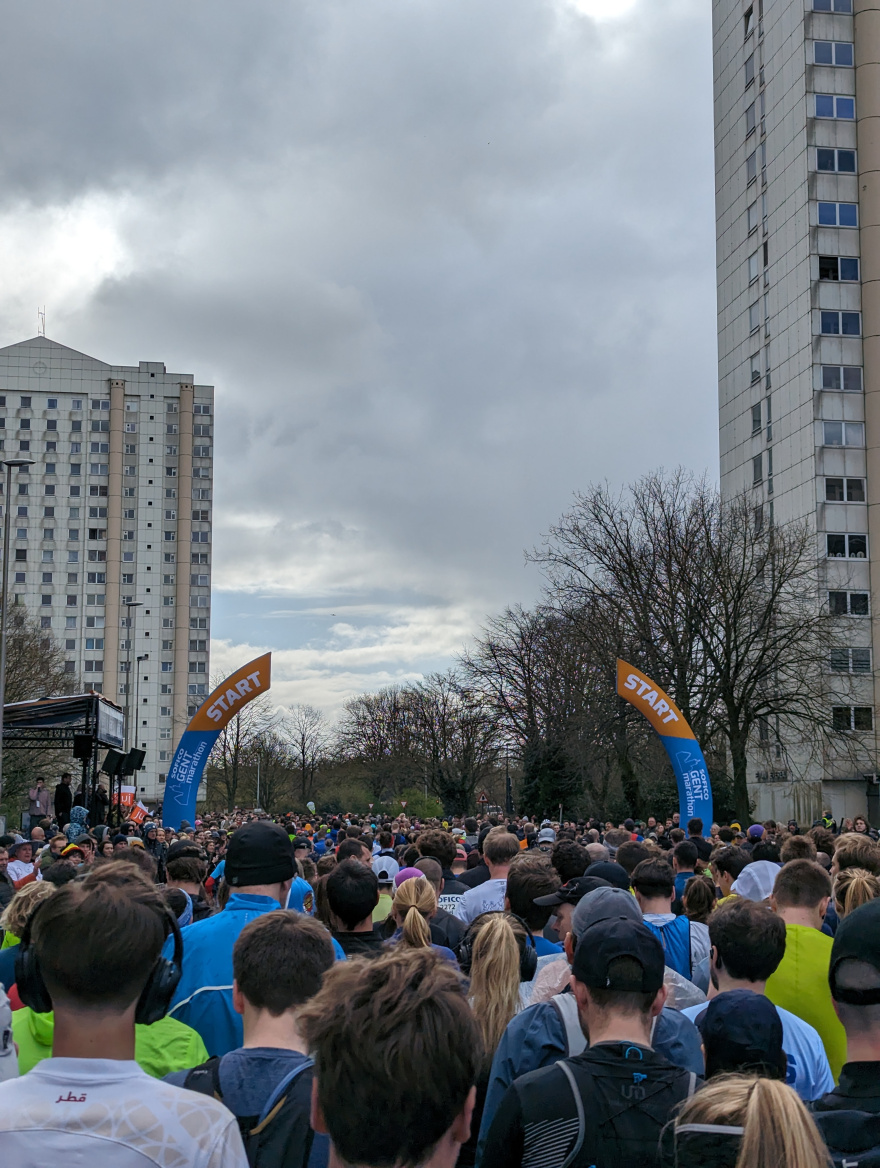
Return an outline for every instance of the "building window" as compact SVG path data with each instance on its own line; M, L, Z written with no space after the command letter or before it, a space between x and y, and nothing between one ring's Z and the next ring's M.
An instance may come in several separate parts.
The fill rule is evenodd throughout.
M864 478L826 478L825 482L826 488L826 502L852 502L861 503L865 502L865 495Z
M208 424L197 423L193 425L193 437L210 437L211 426Z
M813 10L819 12L833 12L841 14L852 14L852 0L813 0Z
M867 535L861 534L837 533L827 533L827 558L848 558L863 559L867 558Z
M206 673L206 663L202 662L190 661L188 664L188 670L189 674L202 674Z
M857 312L835 311L821 310L820 315L820 326L822 335L834 335L861 336L861 314Z
M841 446L864 447L864 423L839 422L834 421L825 421L823 425L823 446Z
M209 532L205 531L191 531L191 543L209 543Z
M91 399L91 409L96 410L110 410L110 403L108 399ZM93 427L94 429L94 422Z
M817 170L827 172L856 173L856 154L855 150L845 149L817 148Z
M753 485L759 485L763 480L763 457L760 453L752 458L753 475L752 479Z
M846 120L854 120L854 98L834 95L816 94L815 99L815 117L820 118Z
M820 226L858 227L858 205L854 203L831 203L819 202L818 207L818 222Z
M869 592L828 591L829 610L832 616L869 616Z
M756 130L756 105L753 101L746 109L745 113L746 127L746 138Z
M871 731L873 727L873 708L869 706L834 706L832 710L832 729L837 732L862 731Z
M209 586L209 578L207 574L191 574L191 586L196 586L205 587Z
M841 67L852 67L854 63L852 42L838 42L814 41L814 63L818 65L831 65Z
M757 153L754 151L746 157L747 181L747 185L755 181L757 176Z
M161 672L169 673L173 671L173 662L169 661L161 661Z
M760 269L759 264L759 253L755 251L748 259L748 275L749 283L751 283L758 279Z
M749 86L754 82L755 76L755 56L753 52L746 59L744 67L745 83L745 87Z
M862 392L862 368L857 366L822 366L822 388L829 390L841 390L849 392Z
M137 433L137 422L126 422L124 425L124 429L125 433Z
M85 645L86 650L104 650L104 638L86 638Z
M194 457L210 457L211 449L210 445L197 445L193 447L193 453Z
M760 326L760 306L759 302L756 302L749 307L749 330L750 334L756 332Z
M830 667L832 673L871 673L871 650L867 648L839 648L830 650Z
M820 256L819 255L819 279L846 282L859 282L859 259L854 257Z
M193 411L194 415L210 415L211 411L210 405L206 403L196 403L193 407Z

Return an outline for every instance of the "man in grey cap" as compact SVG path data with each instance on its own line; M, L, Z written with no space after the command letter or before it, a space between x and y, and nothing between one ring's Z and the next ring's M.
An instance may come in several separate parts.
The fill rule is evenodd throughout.
M511 1083L522 1075L583 1051L588 1044L580 1026L575 998L568 990L554 996L550 1001L535 1004L513 1017L501 1039L493 1059L480 1131L477 1158L478 1165L493 1117ZM629 892L613 887L602 887L588 893L577 903L572 916L571 931L565 939L565 951L570 965L573 961L577 940L590 926L604 920L621 919L643 921L634 897ZM653 1034L653 1048L674 1064L702 1076L704 1068L700 1037L696 1027L677 1010L666 1008L658 1016Z

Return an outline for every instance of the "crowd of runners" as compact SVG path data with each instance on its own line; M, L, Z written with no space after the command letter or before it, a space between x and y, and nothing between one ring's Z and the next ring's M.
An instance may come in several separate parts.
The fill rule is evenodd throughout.
M48 800L39 790L23 830L0 838L0 1164L43 1167L55 1157L77 1165L295 1168L356 1167L605 1168L676 1165L686 1168L865 1168L880 1163L880 842L866 818L836 824L828 812L814 824L679 822L678 815L619 824L497 816L439 819L229 813L166 829L158 820L107 827L102 807Z

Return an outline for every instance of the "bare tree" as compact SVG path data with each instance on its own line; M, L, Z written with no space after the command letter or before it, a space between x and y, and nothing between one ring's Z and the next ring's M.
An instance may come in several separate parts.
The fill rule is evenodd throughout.
M661 472L644 477L617 497L601 486L584 493L551 532L535 559L547 569L551 602L567 613L605 614L614 624L630 658L669 691L704 745L720 737L730 758L737 815L748 817L747 748L759 725L771 719L805 758L830 734L827 664L836 631L817 594L815 536L807 524L766 525L745 497L724 501L715 488L680 471L667 479Z
M376 801L391 797L408 785L419 780L422 772L413 760L412 712L400 686L389 686L373 694L364 694L347 701L337 729L337 748L341 756L357 763L367 786Z
M318 775L330 752L332 743L332 732L324 714L314 707L306 704L293 705L284 718L284 733L289 743L292 769L294 773L297 800L303 810L308 802L315 799Z
M231 810L235 807L240 796L239 787L248 774L249 752L260 737L270 731L276 719L270 696L266 694L243 706L220 732L209 759L207 770L207 779L209 784L218 786L225 798L227 809Z

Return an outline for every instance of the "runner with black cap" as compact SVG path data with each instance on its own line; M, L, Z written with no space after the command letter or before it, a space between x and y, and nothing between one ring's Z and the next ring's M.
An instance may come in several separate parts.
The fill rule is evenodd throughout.
M182 975L168 1013L198 1030L211 1056L222 1055L241 1046L243 1040L241 1016L234 1009L232 995L233 972L232 953L236 939L246 924L265 913L287 905L291 885L296 875L292 844L281 825L258 819L241 826L231 837L226 855L225 879L232 891L224 910L183 930Z
M880 901L875 900L855 910L842 920L834 937L829 972L829 984L834 1008L846 1032L846 1061L841 1071L838 1086L815 1105L817 1123L836 1161L848 1160L866 1164L880 1163Z
M573 963L573 990L583 1031L590 1036L591 1046L581 1054L518 1078L509 1088L489 1128L481 1160L482 1168L503 1168L540 1162L542 1168L586 1168L593 1165L657 1165L659 1136L676 1106L695 1092L697 1076L672 1065L651 1047L652 1028L665 1003L664 958L661 943L637 920L617 918L603 920L587 929L579 941Z

